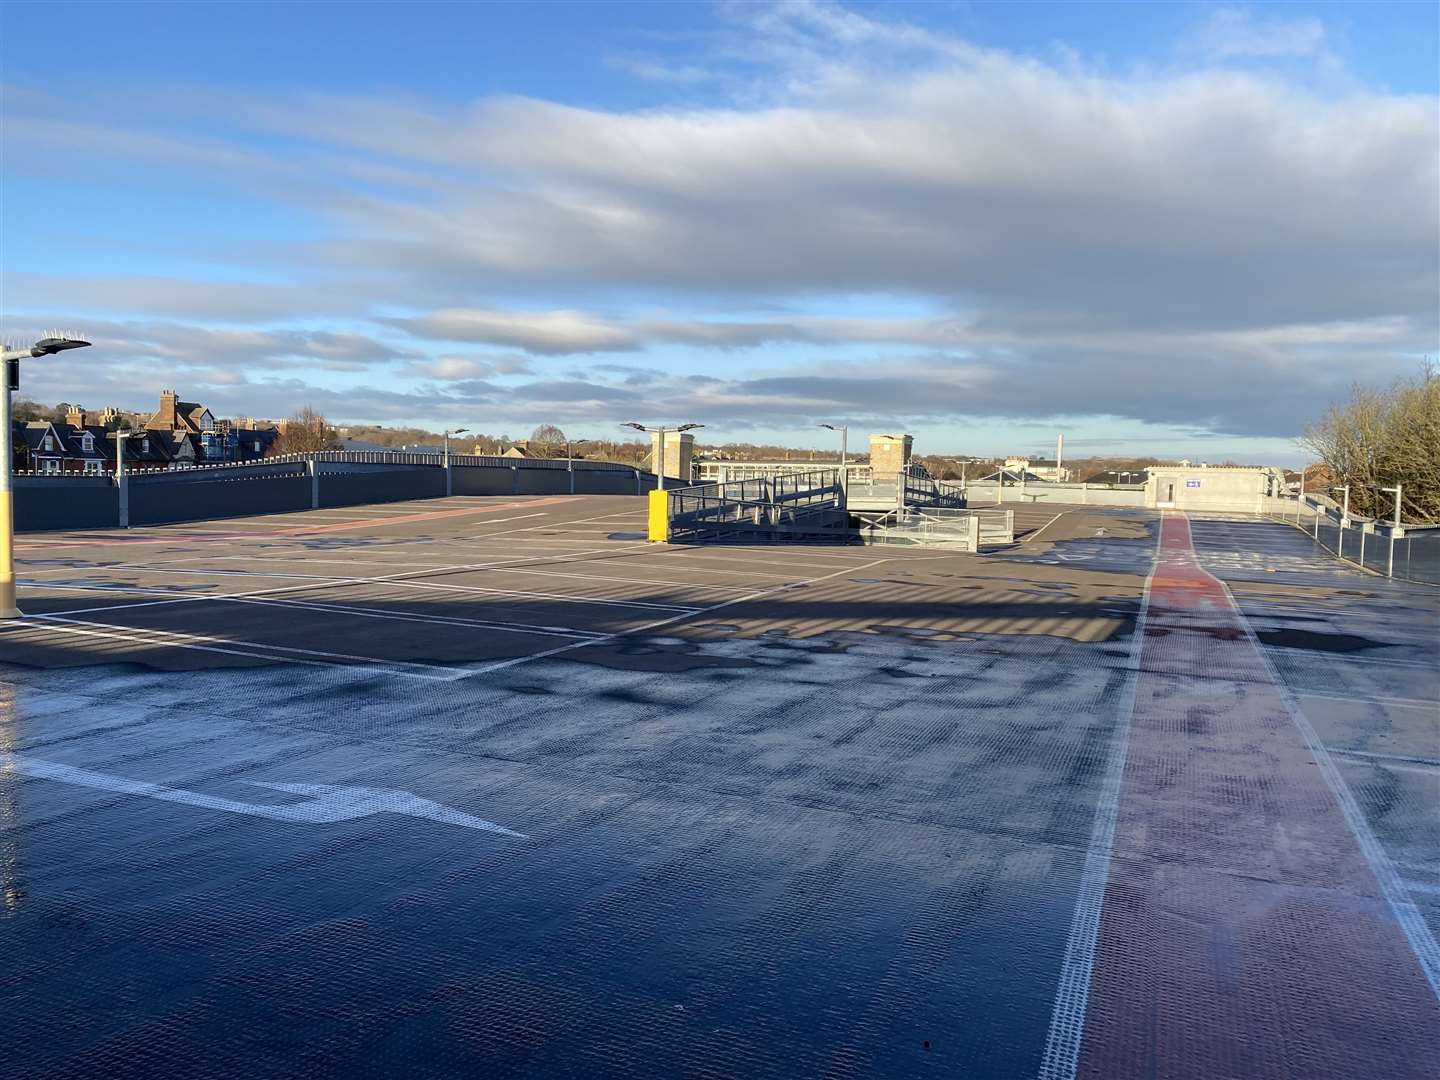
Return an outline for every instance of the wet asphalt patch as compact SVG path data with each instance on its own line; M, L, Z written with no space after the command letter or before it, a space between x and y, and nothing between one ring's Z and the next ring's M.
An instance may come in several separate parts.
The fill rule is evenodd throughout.
M1256 632L1257 638L1266 645L1333 653L1349 653L1375 648L1394 648L1395 644L1375 640L1358 635L1342 633L1326 633L1296 629L1275 629Z
M756 668L762 665L753 660L703 654L697 644L661 644L629 641L605 645L590 645L572 652L569 657L574 661L619 670L675 674L710 668Z

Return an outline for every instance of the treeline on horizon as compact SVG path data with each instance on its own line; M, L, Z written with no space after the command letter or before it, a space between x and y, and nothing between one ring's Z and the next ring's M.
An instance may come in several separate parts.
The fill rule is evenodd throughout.
M441 445L443 433L419 427L397 427L369 424L333 424L308 405L286 420L286 430L269 451L274 455L339 448L346 439L398 450L407 447ZM452 452L498 456L518 444L537 457L565 458L567 451L566 433L556 425L542 424L525 436L468 431L451 439ZM800 448L776 443L730 442L719 444L696 441L696 455L711 455L734 461L812 461L819 465L840 463L839 449ZM650 442L634 438L609 440L582 439L570 441L569 449L576 457L639 466L649 463ZM1005 456L916 454L914 459L938 480L975 479L1002 465ZM1065 459L1075 482L1124 471L1139 472L1148 466L1176 464L1175 460L1149 456L1091 456ZM17 399L12 407L15 420L26 422L42 420L63 423L70 403L47 406L29 399ZM848 459L859 464L868 461L868 453L852 452ZM149 415L132 411L133 416Z

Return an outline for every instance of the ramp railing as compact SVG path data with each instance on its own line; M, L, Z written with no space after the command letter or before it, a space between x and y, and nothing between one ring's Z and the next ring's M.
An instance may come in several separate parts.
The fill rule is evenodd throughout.
M677 543L716 542L797 541L837 538L843 533L844 497L837 468L693 486L652 493L652 509L663 508L663 513L652 513L650 539Z
M964 507L966 503L965 491L961 485L939 481L927 475L917 474L913 469L904 473L904 505L915 507Z
M1331 500L1306 494L1297 498L1271 498L1266 516L1294 526L1309 534L1318 545L1338 558L1388 577L1440 585L1440 525L1394 524L1346 514Z
M979 511L947 507L903 507L862 525L860 532L866 544L945 548L964 553L977 553L985 547L1013 543L1013 511L991 510Z

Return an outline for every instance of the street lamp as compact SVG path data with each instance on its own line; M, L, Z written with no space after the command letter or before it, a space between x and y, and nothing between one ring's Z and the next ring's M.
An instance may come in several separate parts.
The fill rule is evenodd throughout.
M450 463L449 458L449 442L450 436L462 434L466 433L470 429L453 429L442 432L443 446L443 459L444 467L449 468Z
M841 436L841 451L840 480L842 497L848 493L848 426L822 423L817 426L833 431L839 432Z
M1397 483L1394 487L1380 487L1378 491L1395 494L1395 501L1393 523L1390 539L1389 552L1389 564L1387 570L1387 576L1393 577L1394 545L1396 534L1401 528L1401 501L1403 485Z
M129 528L129 491L126 479L124 460L125 449L128 444L128 439L142 432L116 429L115 434L116 440L116 462L115 481L117 490L118 522L120 528Z
M703 428L704 424L690 423L678 425L674 427L647 427L636 422L625 422L620 425L645 433L655 434L659 436L654 464L657 478L656 490L663 490L665 438L666 434L672 432L679 434L687 431Z
M20 617L15 601L13 490L12 480L13 458L13 444L11 392L19 388L19 364L22 359L36 358L90 345L88 341L55 331L24 349L0 349L5 375L3 391L0 395L0 619Z
M444 482L445 494L447 498L453 495L453 479L450 460L449 441L451 435L457 435L465 433L469 429L452 429L442 431L443 454L442 459L442 466L444 474Z
M593 441L588 439L576 440L566 437L566 449L567 471L569 475L569 493L574 496L575 492L574 464L573 446L577 444L582 446Z

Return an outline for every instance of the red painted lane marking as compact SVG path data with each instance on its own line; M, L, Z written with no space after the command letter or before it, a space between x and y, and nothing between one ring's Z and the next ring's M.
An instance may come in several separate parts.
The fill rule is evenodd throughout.
M418 513L409 515L355 520L317 526L301 525L270 532L176 533L159 537L140 534L135 538L91 539L57 543L18 544L15 552L52 550L80 546L140 546L166 544L215 542L245 539L277 539L309 534L365 528L459 516L494 513L506 510L568 502L584 496L552 496L517 502L489 505L479 508L468 508Z
M1163 519L1160 561L1152 586L1127 758L1077 1075L1098 1080L1135 1077L1221 1079L1431 1078L1440 1055L1440 1007L1357 842L1227 591L1195 559L1188 521L1178 513Z

